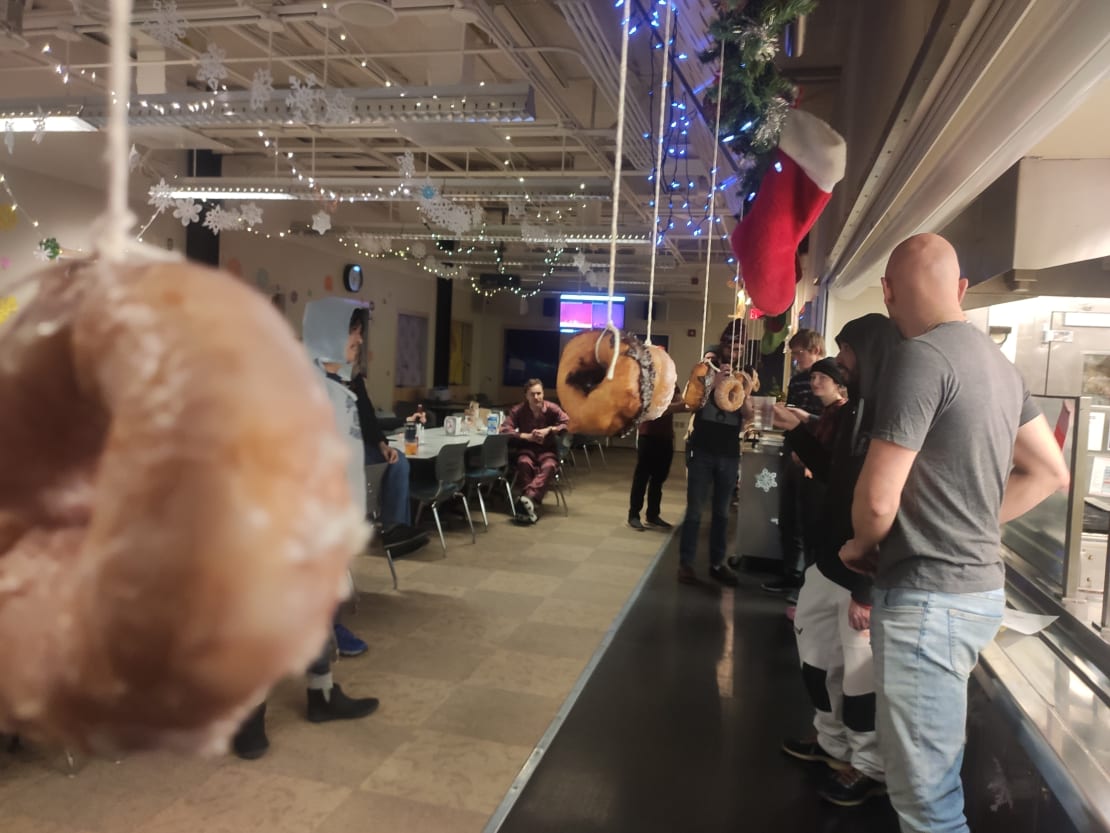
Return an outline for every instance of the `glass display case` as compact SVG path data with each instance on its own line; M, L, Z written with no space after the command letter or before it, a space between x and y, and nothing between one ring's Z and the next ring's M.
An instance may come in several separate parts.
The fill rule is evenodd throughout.
M1054 431L1072 474L1068 491L1054 494L1032 510L1002 527L1002 539L1009 567L1059 602L1065 611L1087 628L1104 636L1110 616L1106 603L1108 530L1110 526L1110 405L1096 404L1091 396L1033 396Z

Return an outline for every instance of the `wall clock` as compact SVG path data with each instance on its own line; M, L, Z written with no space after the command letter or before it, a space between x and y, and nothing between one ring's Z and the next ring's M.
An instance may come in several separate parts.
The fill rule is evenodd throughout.
M349 264L344 267L343 276L343 283L345 288L350 292L355 293L360 291L363 285L364 276L361 266L357 264Z

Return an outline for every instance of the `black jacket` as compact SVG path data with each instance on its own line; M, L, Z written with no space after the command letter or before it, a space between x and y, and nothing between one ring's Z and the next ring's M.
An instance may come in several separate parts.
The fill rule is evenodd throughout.
M847 323L835 339L839 345L849 345L858 362L855 378L848 386L848 402L837 411L831 448L826 449L808 429L802 426L787 432L791 448L818 480L827 484L817 548L817 567L828 579L849 590L857 603L870 604L871 578L848 570L839 557L840 547L853 537L851 518L853 492L864 462L869 442L881 376L887 358L901 338L890 320L879 314L870 314Z

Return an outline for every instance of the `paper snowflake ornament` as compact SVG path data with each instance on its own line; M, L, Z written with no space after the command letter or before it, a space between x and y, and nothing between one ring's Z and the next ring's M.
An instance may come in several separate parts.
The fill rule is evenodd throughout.
M403 179L412 179L415 175L415 162L413 152L407 151L402 155L395 158L399 166L399 171Z
M321 235L325 234L331 227L331 216L326 212L322 210L312 216L312 229Z
M33 143L37 144L41 144L45 135L46 119L46 115L42 112L41 107L36 107L36 114L33 118L34 128L34 134L32 138Z
M561 233L558 228L536 224L523 223L521 227L521 238L526 242L536 244L543 244L553 247L564 248L566 244L565 234Z
M251 79L249 105L251 110L263 109L273 96L273 77L269 68L257 69Z
M354 119L354 100L337 89L333 95L324 99L325 110L323 120L326 124L341 125L349 125Z
M174 201L175 208L173 214L175 218L181 221L182 226L187 226L198 221L202 206L200 202L195 202L190 199L178 199Z
M161 45L167 48L179 47L186 30L185 23L179 14L174 0L153 0L154 16L142 25L142 30Z
M129 170L133 172L138 166L141 160L141 156L137 150L136 146L133 144L130 149L129 154Z
M198 80L205 83L214 92L218 90L220 85L228 76L229 72L225 64L228 52L214 42L209 42L206 52L201 55L197 75Z
M585 274L590 271L590 266L587 260L584 252L578 252L574 257L572 261L574 266L580 273Z
M172 189L165 181L163 176L159 182L148 190L148 204L152 206L157 213L161 213L173 206L175 202L172 196Z
M294 76L289 76L290 88L285 99L285 104L289 108L291 117L295 121L306 123L314 123L318 121L320 111L326 100L325 92L319 86L315 75L310 73L305 79L303 83Z
M242 221L249 229L261 223L263 218L263 210L253 202L244 204L240 207L239 214Z
M209 229L213 234L217 235L222 231L234 229L238 226L239 220L239 212L233 209L226 209L220 206L215 206L207 211L206 215L203 222L203 226Z
M773 489L778 487L777 480L777 473L765 468L757 475L755 482L755 487L768 493Z
M520 200L510 200L508 203L508 210L507 215L509 219L516 221L522 221L526 212L526 207L524 202Z
M15 137L14 126L11 121L6 121L5 128L4 142L10 155L14 153Z
M439 192L429 180L425 180L420 190L420 197L424 200L433 200L438 196Z

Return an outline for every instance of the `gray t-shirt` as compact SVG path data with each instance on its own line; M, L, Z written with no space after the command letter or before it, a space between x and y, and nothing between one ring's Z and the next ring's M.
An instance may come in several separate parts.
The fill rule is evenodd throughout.
M889 361L883 380L883 391L871 436L919 452L903 490L900 508L891 531L881 545L876 585L883 588L906 587L937 592L970 593L1002 588L1005 580L1000 554L999 514L1018 427L1039 415L1017 370L986 335L966 322L948 322L898 346Z

